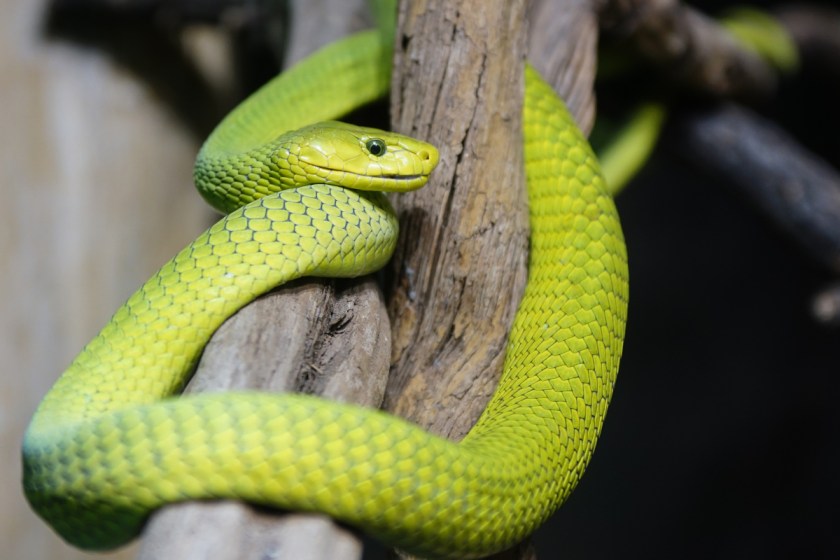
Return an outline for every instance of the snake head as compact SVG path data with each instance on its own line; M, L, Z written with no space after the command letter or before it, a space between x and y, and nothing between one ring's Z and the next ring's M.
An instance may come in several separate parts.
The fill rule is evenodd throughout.
M399 134L332 121L314 124L283 135L279 140L272 157L281 177L282 182L288 186L317 183L325 183L359 190L378 191L409 191L422 187L439 160L438 150L430 144Z

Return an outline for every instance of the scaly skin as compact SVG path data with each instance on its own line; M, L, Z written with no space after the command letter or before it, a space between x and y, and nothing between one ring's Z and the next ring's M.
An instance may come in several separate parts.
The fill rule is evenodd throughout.
M260 128L256 111L296 93L294 80L279 93L272 84L230 116L202 150L196 182L210 184L204 195L222 209L272 191L230 214L172 260L128 301L57 382L38 409L24 440L24 488L32 507L68 541L84 548L113 548L135 537L149 513L164 504L189 499L236 498L287 509L320 511L358 526L385 541L421 555L460 557L484 555L509 547L529 534L560 505L577 483L593 451L612 392L622 347L627 303L626 256L618 217L589 146L552 90L529 68L526 72L524 119L526 170L531 211L532 245L529 280L511 335L504 372L497 391L475 427L460 444L447 441L381 412L300 395L242 393L166 398L182 387L206 339L225 318L265 289L303 275L353 276L375 270L389 258L396 234L396 221L382 195L317 184L276 192L267 179L281 174L254 154L271 154L274 165L302 168L288 175L307 179L311 172L278 157L288 145L303 146L306 136L323 143L311 128L268 149L259 147L277 134ZM381 132L343 131L344 145L321 155L345 154L332 180L348 178L359 187L359 174L382 175L360 137ZM387 142L414 154L408 175L434 167L438 153L429 145L390 135ZM347 71L377 65L382 60L373 34L354 37L357 59ZM295 71L306 78L301 99L328 88L336 72L306 73L307 63L318 67L320 54ZM316 103L315 118L332 118L332 110L346 110L348 91L334 109L328 97ZM298 127L301 113L293 110L288 121L282 104L274 113L282 128ZM229 195L219 184L247 187ZM402 163L383 172L397 175ZM371 180L374 189L389 182Z

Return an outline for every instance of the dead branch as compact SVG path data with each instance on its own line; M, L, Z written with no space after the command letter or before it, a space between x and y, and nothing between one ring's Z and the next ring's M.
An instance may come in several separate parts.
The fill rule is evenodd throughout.
M581 129L588 135L595 121L595 108L594 83L597 65L598 21L590 0L530 0L527 15L529 24L528 39L528 62L533 65L563 99Z
M268 391L293 391L322 395L333 400L354 402L375 408L381 403L389 358L390 332L383 301L374 281L338 282L335 288L324 282L303 282L290 285L259 299L241 310L218 330L206 348L198 369L186 392L256 389ZM234 501L221 502L192 502L167 506L153 514L145 532L138 558L145 560L163 558L196 559L259 559L272 557L303 558L315 560L360 558L361 542L356 534L325 516L310 514L287 515Z
M709 110L681 117L675 124L672 144L692 164L724 176L816 260L836 271L840 271L840 174L829 165L806 150L783 130L747 109L729 103Z
M225 323L210 340L187 392L245 389L304 392L339 401L352 402L376 408L382 403L390 356L390 327L381 293L373 280L347 281L334 285L326 281L312 280L283 288L250 304ZM166 507L152 515L138 556L139 560L163 558L197 559L257 559L280 556L308 560L349 560L361 557L361 541L356 533L323 515L297 513L286 515L234 501L182 503ZM333 39L358 29L365 24L363 17L338 17L323 21L321 13L361 14L364 4L329 0L314 3L298 2L292 6L293 28L312 30L318 26L323 33L296 33L297 41L288 58L291 63Z
M628 44L643 58L659 68L669 79L682 84L693 91L702 92L718 97L750 98L765 95L774 90L776 82L775 74L770 67L755 54L741 47L731 35L713 20L676 0L603 0L600 15L602 28L609 33L627 40Z
M441 150L441 161L428 186L397 201L403 234L394 259L395 290L388 305L394 325L393 365L384 407L438 434L459 440L474 423L495 387L503 358L508 331L526 280L527 219L522 174L521 110L525 51L524 0L501 4L501 9L488 10L479 0L424 0L400 5L392 93L393 129L433 142Z
M393 368L386 396L386 408L435 432L459 440L477 418L494 388L504 352L508 329L524 286L527 225L522 173L521 108L525 46L523 29L525 1L506 2L502 10L485 10L480 1L428 0L401 4L398 23L397 49L392 91L394 130L429 140L441 150L441 161L428 186L397 200L403 234L394 259L395 290L388 305L394 322Z
M386 395L387 409L441 435L459 440L474 423L496 386L508 333L526 279L527 219L522 170L521 133L522 74L525 55L525 1L506 2L503 9L488 11L480 1L430 0L402 4L399 16L392 93L393 123L396 130L430 140L441 149L441 162L429 186L398 201L403 234L394 261L394 292L388 304L394 325L393 368ZM574 106L580 123L591 121L595 40L572 34L552 38L555 45L537 65L576 99ZM552 29L571 29L581 16L594 21L582 2L546 2L534 8L538 20L552 21ZM531 42L531 57L540 57L551 33ZM534 557L528 544L507 553L507 558Z

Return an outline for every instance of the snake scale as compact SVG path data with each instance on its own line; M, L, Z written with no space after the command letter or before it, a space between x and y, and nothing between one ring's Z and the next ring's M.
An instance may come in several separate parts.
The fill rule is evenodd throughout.
M310 124L337 116L388 91L379 36L368 31L329 46L268 84L228 116L206 142L197 160L196 182L206 199L228 214L168 263L129 299L62 375L40 405L23 440L24 489L31 506L68 542L87 549L111 549L136 537L151 511L170 502L195 499L236 498L285 509L320 511L357 526L384 541L423 555L461 557L485 555L516 544L549 517L575 487L593 451L612 392L623 343L628 296L626 255L619 220L591 150L558 97L533 69L527 67L523 127L532 238L528 284L512 329L500 385L476 425L459 444L445 440L383 412L293 394L237 393L173 397L186 382L208 337L230 314L264 291L302 275L357 276L383 267L394 247L398 223L381 190L407 190L422 186L439 158L433 146L398 135L331 122Z

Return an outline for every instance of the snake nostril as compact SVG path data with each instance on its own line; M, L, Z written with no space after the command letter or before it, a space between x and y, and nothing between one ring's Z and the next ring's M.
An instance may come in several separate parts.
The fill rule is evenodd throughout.
M423 150L418 153L418 154L421 159L425 161L429 161L431 157L430 154L427 150Z

